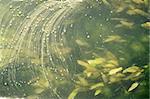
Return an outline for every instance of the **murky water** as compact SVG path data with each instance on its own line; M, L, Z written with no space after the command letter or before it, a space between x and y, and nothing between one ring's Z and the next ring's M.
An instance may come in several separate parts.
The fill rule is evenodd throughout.
M0 97L2 97L36 99L142 99L148 99L148 90L149 69L148 71L149 63L149 32L150 26L148 8L149 0L0 0L0 75Z

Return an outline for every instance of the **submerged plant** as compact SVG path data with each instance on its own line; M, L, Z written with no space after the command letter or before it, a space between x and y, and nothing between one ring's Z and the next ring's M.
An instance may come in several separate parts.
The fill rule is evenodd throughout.
M112 90L114 85L117 87L119 87L119 89L117 89L117 93L118 92L121 90L123 90L125 94L129 94L130 91L132 91L137 88L140 82L141 82L140 80L143 76L144 69L138 66L129 66L128 68L124 68L118 65L118 61L113 57L111 57L108 53L108 56L104 58L103 57L99 57L92 60L83 61L79 60L77 61L79 65L83 66L84 68L84 69L83 73L77 75L76 77L77 77L74 83L75 83L75 88L71 93L68 98L69 99L74 99L74 98L77 94L81 92L95 91L94 95L102 94L106 95L107 94L111 95L112 93L104 91L106 90L104 89L111 90ZM132 85L129 84L128 83L126 87L125 86L121 86L128 82L132 83ZM107 58L109 58L109 62L108 60ZM109 53L111 52L106 52ZM128 86L130 85L130 87Z
M78 99L85 99L86 95L90 95L89 99L102 98L110 98L116 95L116 99L123 99L119 97L117 98L116 92L123 96L129 96L133 93L139 92L139 96L146 92L145 96L147 99L147 88L142 88L149 85L147 84L148 80L147 78L148 68L148 48L149 38L148 33L150 25L148 19L149 16L148 11L148 0L0 0L0 75L0 96L5 97L35 99L39 98L42 99L71 99L81 97Z

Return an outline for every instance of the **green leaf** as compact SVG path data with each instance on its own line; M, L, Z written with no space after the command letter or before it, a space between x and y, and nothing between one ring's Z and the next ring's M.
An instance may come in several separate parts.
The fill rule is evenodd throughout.
M108 82L108 77L105 75L107 74L101 73L101 76L103 80L105 83Z
M87 42L79 39L75 40L75 41L79 46L88 47L89 45Z
M125 42L125 40L123 40L120 36L116 35L110 35L112 36L108 36L104 41L105 43L110 42Z
M102 82L95 84L90 87L90 90L96 89L97 88L105 86L104 85L104 83Z
M75 97L78 93L80 89L81 88L77 88L73 90L68 97L68 99L74 99Z
M141 26L147 29L150 29L150 22L146 22L142 24L141 25Z
M144 0L132 0L134 3L139 4L143 4L144 2Z
M94 95L96 96L97 95L101 93L103 91L99 89L97 90L96 90Z
M78 64L87 68L89 67L89 64L83 61L79 60L77 60L77 62Z
M129 93L131 91L138 87L139 83L137 82L135 82L135 84L134 82L128 90Z
M82 66L86 68L88 72L89 71L94 72L97 70L95 68L90 65L86 62L79 60L77 60L77 63Z
M109 75L111 75L115 74L120 71L122 71L123 68L121 67L117 68L116 68L109 71Z
M105 59L103 58L97 58L93 60L88 60L88 62L91 66L95 66L101 64L105 62Z
M140 71L142 72L144 70L139 67L135 66L131 66L131 67L126 68L128 69L123 70L123 73L129 73L127 72L131 73L134 73Z

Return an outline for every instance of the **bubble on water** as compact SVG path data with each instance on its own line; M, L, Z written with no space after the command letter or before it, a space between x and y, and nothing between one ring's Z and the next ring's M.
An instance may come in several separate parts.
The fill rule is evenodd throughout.
M87 14L83 15L86 16L87 16Z
M8 7L11 9L14 7L11 5Z
M30 16L26 16L27 19L30 19Z
M90 19L92 19L92 16L89 16Z
M103 35L99 35L100 39L102 36Z
M87 35L88 40L90 37L90 35Z
M5 81L4 85L6 86L7 84Z

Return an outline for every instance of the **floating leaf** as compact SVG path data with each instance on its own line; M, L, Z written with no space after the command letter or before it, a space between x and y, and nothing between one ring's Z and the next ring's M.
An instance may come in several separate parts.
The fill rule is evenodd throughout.
M108 80L107 76L103 73L101 73L102 78L104 82L108 82Z
M133 90L138 87L139 84L140 83L136 82L135 83L134 82L128 90L128 92Z
M97 58L93 60L88 60L88 62L91 66L95 66L103 63L105 60L104 58Z
M144 71L142 69L136 66L132 66L128 68L124 70L123 69L123 73L129 73L127 72L131 73L134 73L140 71Z
M101 93L103 91L99 89L97 90L96 90L94 95L96 96L97 95Z
M90 87L90 90L95 89L101 87L105 86L104 85L104 83L102 82L95 84Z
M68 97L68 99L74 99L75 97L78 93L80 89L81 88L77 88L73 90Z
M88 47L89 45L87 42L79 39L75 40L75 42L80 46Z
M123 18L111 18L111 20L120 21L127 21L127 19Z
M141 25L141 26L147 29L150 29L150 22L146 22Z
M104 40L105 44L107 42L125 42L125 40L123 40L120 36L116 35L111 35L113 36L109 36Z
M85 67L86 69L86 71L91 72L95 72L96 70L96 69L87 63L83 61L79 60L77 60L77 63L80 64L80 65Z
M103 67L112 68L116 67L116 65L112 64L105 64L107 65L103 65Z
M134 75L137 76L138 76L142 73L140 72L138 72Z
M121 73L118 73L114 75L117 77L125 77L125 75Z
M116 68L109 71L109 75L111 75L115 74L120 71L122 71L123 68L121 67L117 68Z
M146 12L140 9L134 8L130 9L127 11L127 14L132 15L139 15L147 17L149 17L149 14Z
M133 28L134 23L132 22L121 20L119 25L116 25L116 27L124 27Z
M132 0L134 3L139 4L143 4L144 2L144 0Z
M83 61L79 60L77 60L77 63L82 66L87 67L85 68L89 67L89 64Z

